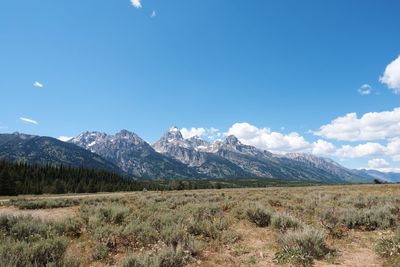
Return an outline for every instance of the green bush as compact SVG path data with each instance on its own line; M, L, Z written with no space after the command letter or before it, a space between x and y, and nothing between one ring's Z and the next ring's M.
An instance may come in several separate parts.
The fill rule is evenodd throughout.
M271 211L265 209L258 206L256 207L254 207L247 209L246 214L249 221L254 223L259 227L266 227L271 223L272 213Z
M97 215L100 220L106 223L122 224L127 216L128 216L130 212L129 208L119 205L113 205L109 206L101 207L97 210Z
M150 263L146 260L140 257L134 256L135 255L131 255L124 259L121 265L121 267L147 267L149 264Z
M312 262L312 259L319 259L330 253L330 251L325 242L325 234L321 231L309 227L305 227L300 229L287 231L279 237L279 242L281 249L277 252L275 256L275 260L280 263L290 262L296 264L307 266Z
M62 238L52 238L50 239L45 239L30 243L23 241L4 240L0 245L0 260L1 266L13 266L17 267L34 266L49 266L50 264L54 264L57 266L61 266L63 261L63 257L67 247L68 242Z
M36 200L20 199L14 199L10 200L10 203L20 209L48 209L66 207L74 206L79 205L80 201L79 199L66 198L64 199L40 199Z
M92 254L92 258L95 260L99 261L103 261L107 259L109 255L110 250L107 246L107 245L100 243L96 244L96 245Z
M53 223L53 226L57 234L72 237L78 237L81 235L82 229L81 231L82 225L81 221L73 218L66 218L65 220L59 221Z
M180 267L184 266L186 262L188 262L189 258L187 253L186 253L180 248L179 247L175 249L172 247L167 247L159 252L157 256L154 260L152 264L152 266L163 267Z
M280 214L274 214L271 220L271 225L275 228L282 232L286 232L289 229L297 229L301 227L302 227L302 223L299 220L292 216L288 214L282 213L278 213Z
M123 239L122 242L127 246L133 246L137 247L140 246L144 246L155 243L159 240L159 233L145 221L143 222L133 221L127 225L122 232L121 238Z
M348 209L343 211L342 218L342 222L350 229L359 229L371 231L377 229L384 229L395 226L396 221L396 217L394 214L396 210L393 206L386 205L382 207L367 209L369 208L361 209Z
M345 233L344 226L341 220L339 212L335 209L324 209L324 210L320 212L320 221L323 227L328 231L329 235L333 237L334 238L341 238L343 237Z
M20 217L16 222L11 228L10 231L10 235L14 237L15 239L19 240L32 241L37 240L41 238L47 238L49 235L49 229L47 225L43 223L36 220L33 220L29 217Z

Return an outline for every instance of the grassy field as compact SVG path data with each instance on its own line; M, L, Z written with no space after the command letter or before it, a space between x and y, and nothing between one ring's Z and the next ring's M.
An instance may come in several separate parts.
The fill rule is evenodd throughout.
M400 221L400 185L348 185L343 186L277 187L271 188L204 190L160 192L145 192L102 194L3 198L0 202L0 266L166 266L345 266L400 266L400 232L396 231Z

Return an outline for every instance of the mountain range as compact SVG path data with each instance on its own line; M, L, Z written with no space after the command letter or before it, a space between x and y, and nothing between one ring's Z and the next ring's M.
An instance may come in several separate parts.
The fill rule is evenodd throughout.
M208 142L198 137L184 138L178 128L172 127L156 142L151 145L134 133L124 130L112 135L99 132L84 132L66 142L53 138L16 133L10 134L0 134L0 158L12 161L21 161L34 164L49 164L91 168L117 172L133 178L158 179L192 178L196 179L205 178L209 179L228 178L255 178L266 179L271 178L292 181L304 181L329 183L370 182L375 179L391 182L400 181L400 174L392 173L384 173L373 170L354 170L346 168L330 159L303 153L274 154L268 151L241 143L234 135L228 136L223 140Z

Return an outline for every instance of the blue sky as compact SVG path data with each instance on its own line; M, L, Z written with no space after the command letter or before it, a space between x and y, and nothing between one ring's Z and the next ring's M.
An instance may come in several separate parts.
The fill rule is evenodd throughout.
M152 143L171 125L188 128L187 135L195 133L215 136L225 133L235 133L244 142L277 152L301 151L315 153L332 157L348 167L369 167L384 170L400 168L400 111L395 110L399 105L400 64L396 60L400 54L400 34L399 1L376 1L339 0L319 1L276 0L272 1L199 0L136 0L136 8L130 0L99 1L85 0L56 1L52 0L22 1L5 0L0 3L0 86L1 94L0 133L17 131L48 136L74 136L87 129L114 133L124 128L133 131ZM345 120L344 125L331 122L350 113L357 113L356 120ZM358 119L372 111L376 114L373 121ZM360 94L359 89L363 87L368 94ZM390 130L376 135L382 128Z

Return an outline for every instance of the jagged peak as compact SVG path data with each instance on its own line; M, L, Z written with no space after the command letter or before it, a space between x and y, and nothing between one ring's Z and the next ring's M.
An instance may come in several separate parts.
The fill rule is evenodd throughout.
M162 136L161 140L163 140L169 142L178 140L182 140L184 139L182 134L180 130L180 129L175 126L171 127L170 127L166 133Z
M181 130L176 126L173 126L169 128L168 131L169 132L177 132Z
M230 136L227 136L224 142L227 144L233 145L237 145L241 144L239 140L236 136L232 135L228 135Z

